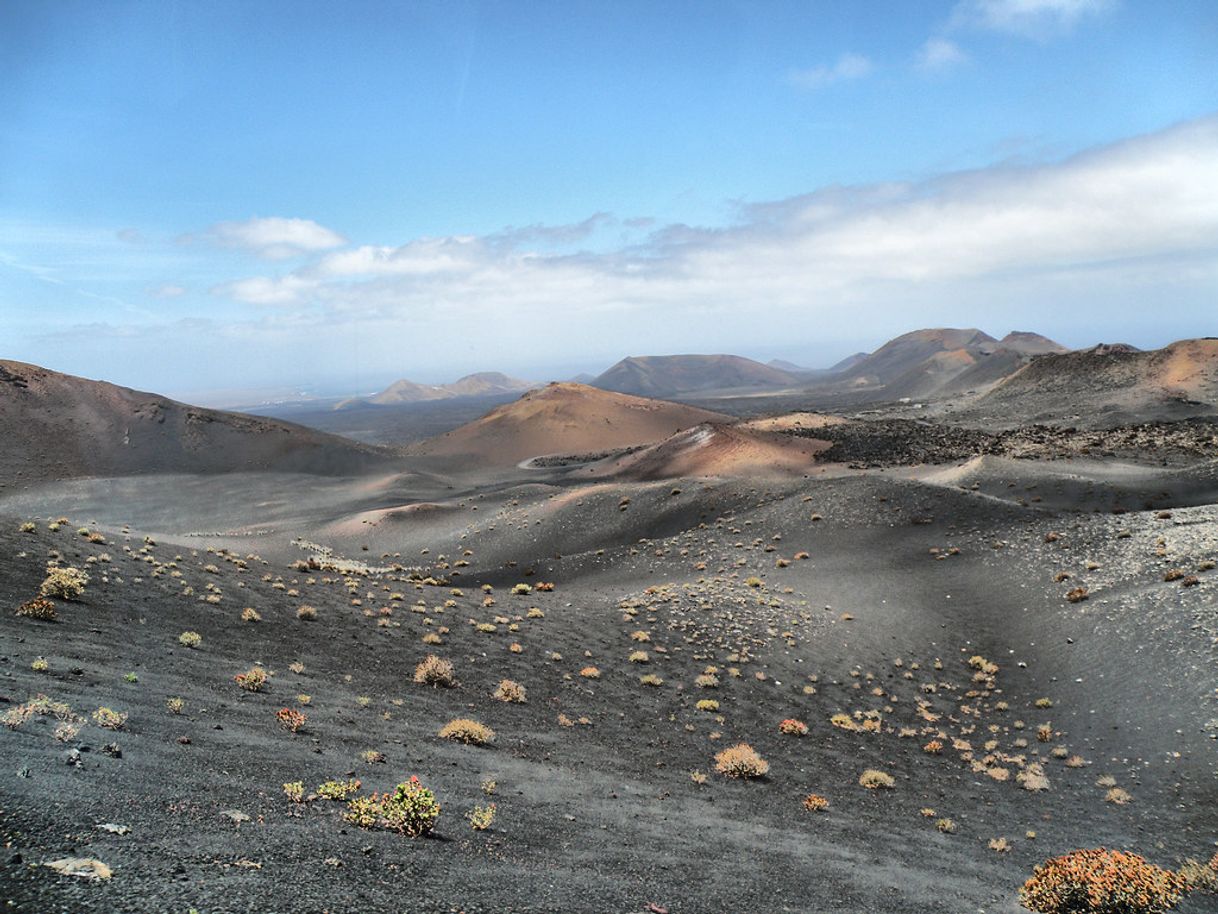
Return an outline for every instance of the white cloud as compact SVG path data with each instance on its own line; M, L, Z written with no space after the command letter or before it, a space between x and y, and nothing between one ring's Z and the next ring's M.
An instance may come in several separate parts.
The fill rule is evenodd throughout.
M810 90L820 89L839 82L853 80L867 76L873 69L873 64L867 57L852 53L847 53L840 56L834 64L793 71L789 74L789 82L800 88Z
M297 276L289 275L280 277L255 277L232 281L215 287L211 290L214 294L248 304L263 305L287 305L298 301L305 290L311 288L313 284Z
M854 307L891 315L912 298L949 301L996 297L998 289L1019 288L1035 300L1049 301L1085 276L1090 288L1120 289L1130 276L1157 286L1159 296L1218 256L1218 183L1211 180L1218 155L1218 115L1051 163L949 174L922 182L821 189L803 196L743 207L736 222L722 229L673 226L655 232L646 243L603 253L539 254L506 247L475 236L418 239L396 247L363 247L328 254L285 276L244 278L213 291L245 303L303 307L349 327L386 322L415 326L438 319L461 320L465 334L493 339L505 322L517 321L580 334L619 333L643 320L649 328L678 328L717 314L719 332L734 322L753 327Z
M953 41L939 37L932 37L926 41L918 53L917 60L919 68L930 72L943 71L964 63L969 59L967 54Z
M251 219L241 222L224 222L214 225L203 234L203 238L223 247L247 250L269 259L283 259L341 247L347 241L343 236L311 220L298 218L268 217Z
M178 298L185 294L186 290L183 286L172 283L163 283L148 290L150 295L156 298L165 299Z
M1015 34L1038 39L1045 39L1068 31L1084 19L1102 14L1113 6L1112 0L960 0L953 13L953 23Z

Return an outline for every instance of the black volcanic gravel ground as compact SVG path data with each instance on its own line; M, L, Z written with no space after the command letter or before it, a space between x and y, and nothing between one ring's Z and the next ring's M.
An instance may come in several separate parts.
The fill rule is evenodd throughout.
M1080 845L1131 848L1166 866L1213 853L1218 834L1215 620L1218 570L1199 571L1197 587L1162 580L1165 565L1193 568L1218 557L1218 516L1210 506L1120 515L1061 515L971 492L862 473L841 479L759 482L697 480L574 490L544 481L484 496L455 490L450 510L327 536L333 508L313 521L280 517L267 537L174 537L171 512L135 504L155 483L92 503L60 531L19 532L30 511L0 517L0 714L41 692L85 715L104 705L130 714L123 731L88 725L62 743L49 717L0 731L0 896L9 910L35 912L641 912L818 912L1015 914L1017 888L1038 861ZM413 773L435 790L444 808L434 837L413 840L344 823L339 802L288 803L280 785L352 776L381 791ZM422 565L447 586L291 568L293 533L377 564ZM17 618L11 610L35 593L52 550L93 577L81 601L60 604L56 623ZM715 751L748 740L773 766L758 782L733 782L713 772ZM489 723L499 738L486 749L440 741L435 730L458 715ZM431 650L452 660L461 685L439 691L410 682L415 664ZM108 882L59 876L38 864L65 856L97 857L115 870ZM124 512L157 514L156 546L116 526ZM202 529L206 484L179 505L178 532ZM266 692L242 692L232 677L257 662L274 672ZM848 732L829 723L835 712L879 715L881 732ZM474 833L462 815L490 799L499 805L493 828ZM1022 790L1015 775L1038 760L1052 783L1047 793ZM489 697L505 676L527 687L528 703L508 706ZM897 779L893 791L865 791L856 782L864 768L882 768ZM278 727L274 712L288 705L309 715L295 736ZM272 496L252 481L246 499L252 525ZM973 654L998 664L992 682L971 683ZM1104 802L1103 774L1133 795L1126 806ZM75 529L96 515L107 542L90 544ZM787 716L806 721L808 736L783 736L776 727ZM554 581L554 591L511 595L513 583ZM1064 590L1083 581L1093 590L1087 602L1067 604ZM1213 898L1190 897L1182 914L1218 910ZM1087 760L1076 770L1049 754L1058 745ZM822 814L803 810L809 791L830 799ZM713 664L719 687L699 689L694 679ZM941 728L945 750L934 756L921 748ZM443 625L451 629L435 647L420 638ZM203 636L197 650L177 642L187 629ZM295 618L303 603L318 608L316 622ZM246 605L262 613L259 624L239 620ZM717 714L694 707L704 697L721 702ZM186 700L180 716L165 709L171 695ZM369 748L385 753L381 765L360 760ZM941 817L956 821L954 835L935 830ZM106 822L130 827L122 836L97 829ZM206 552L208 542L228 544L231 556ZM638 682L644 672L664 679L655 689Z

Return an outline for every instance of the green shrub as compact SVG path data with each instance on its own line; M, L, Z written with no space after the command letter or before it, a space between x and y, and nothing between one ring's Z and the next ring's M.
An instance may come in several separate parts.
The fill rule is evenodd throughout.
M364 828L386 828L414 838L432 832L442 809L431 790L424 787L416 776L411 776L409 781L398 784L392 793L380 794L352 799L344 816L347 821Z
M491 803L485 806L476 805L466 814L466 818L473 830L478 831L482 831L487 829L493 824L495 817L497 808L495 803Z
M117 730L122 729L125 724L128 717L126 713L117 712L105 706L98 708L93 714L94 723L98 726L106 729Z
M349 800L361 788L361 781L356 778L343 781L333 780L326 781L317 787L316 794L323 799L339 801Z
M243 673L235 674L234 681L243 689L254 692L261 691L265 686L269 677L265 670L261 667L256 666Z

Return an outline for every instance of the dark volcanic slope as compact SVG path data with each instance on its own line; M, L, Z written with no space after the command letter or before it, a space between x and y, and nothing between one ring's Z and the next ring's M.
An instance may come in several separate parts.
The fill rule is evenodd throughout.
M796 380L789 372L742 357L730 355L676 355L662 356L630 357L622 360L603 373L593 383L593 387L640 396L665 398L699 392L748 388L781 389L790 387Z
M11 483L81 476L117 476L163 472L200 473L258 470L348 475L387 461L390 453L278 420L192 407L157 395L67 375L18 362L0 360L0 481Z
M1111 424L1146 419L1209 415L1218 412L1218 338L1179 341L1159 350L1139 351L1124 347L1100 346L1092 349L1038 357L977 401L965 414L1014 422L1070 419L1081 424Z

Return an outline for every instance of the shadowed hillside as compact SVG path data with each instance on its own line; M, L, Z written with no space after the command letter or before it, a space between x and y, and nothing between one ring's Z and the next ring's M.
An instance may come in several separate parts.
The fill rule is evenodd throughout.
M8 483L83 476L120 476L148 473L210 473L257 470L327 474L348 474L370 468L391 458L390 452L276 420L193 407L157 395L67 375L19 362L0 361L0 477Z

